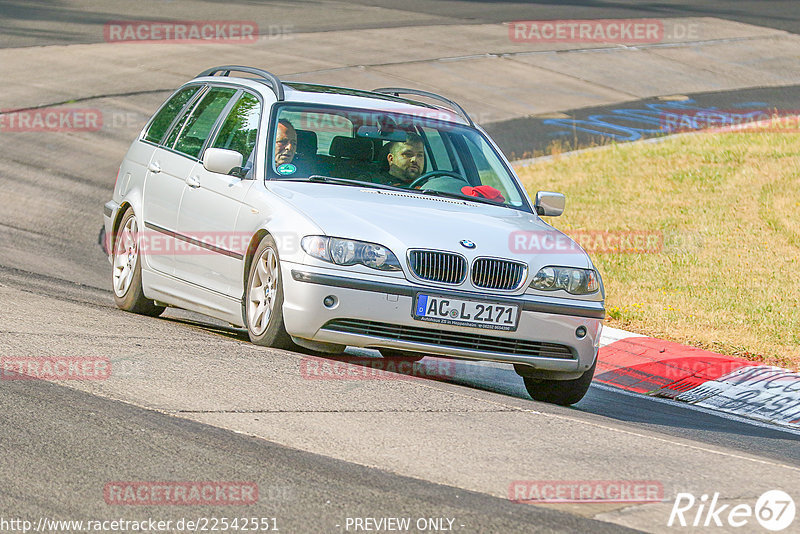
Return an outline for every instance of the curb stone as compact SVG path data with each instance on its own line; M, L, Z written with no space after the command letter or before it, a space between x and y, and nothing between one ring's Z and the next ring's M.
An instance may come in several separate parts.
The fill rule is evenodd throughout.
M757 363L663 340L608 327L604 327L601 337L599 357L594 380L610 386L641 394L670 399L791 428L800 429L800 373L777 367L761 365Z

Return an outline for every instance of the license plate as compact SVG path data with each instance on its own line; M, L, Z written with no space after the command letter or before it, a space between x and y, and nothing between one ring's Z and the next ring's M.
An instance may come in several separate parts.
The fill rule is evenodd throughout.
M473 327L494 330L515 331L518 325L519 313L519 306L500 304L483 301L459 299L419 293L416 296L413 317L418 320L443 324Z

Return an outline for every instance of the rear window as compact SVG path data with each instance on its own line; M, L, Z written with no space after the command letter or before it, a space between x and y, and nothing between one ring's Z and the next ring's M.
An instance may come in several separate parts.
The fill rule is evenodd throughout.
M238 151L243 157L246 162L251 156L256 144L260 119L261 105L257 97L248 93L244 93L232 108L222 125L211 147Z
M155 116L150 125L145 136L145 140L156 143L160 143L172 122L178 114L201 87L196 85L184 88L173 95Z
M226 88L213 88L205 94L200 102L195 106L194 110L183 119L180 129L176 126L173 130L168 141L168 146L172 146L171 140L176 137L173 149L192 157L198 157L201 150L221 113L237 90Z

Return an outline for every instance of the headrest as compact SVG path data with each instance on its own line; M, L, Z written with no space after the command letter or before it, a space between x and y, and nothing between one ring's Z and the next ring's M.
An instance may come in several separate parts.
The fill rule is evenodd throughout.
M313 131L296 129L297 141L296 152L303 155L310 156L316 155L318 146L317 134Z
M392 143L388 142L381 146L378 150L378 155L377 157L378 165L381 170L388 171L389 167L388 159L388 155L390 151Z
M337 136L333 138L330 148L330 154L336 157L366 161L371 160L373 151L373 144L369 139L361 138L354 138L343 136Z

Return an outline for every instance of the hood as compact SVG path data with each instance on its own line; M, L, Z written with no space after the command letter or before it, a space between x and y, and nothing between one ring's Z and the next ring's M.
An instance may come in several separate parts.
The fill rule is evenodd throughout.
M315 223L329 236L357 239L381 244L389 248L401 259L408 249L419 248L458 252L468 258L487 256L521 260L536 268L546 265L561 265L589 268L591 263L586 253L566 235L543 222L533 214L518 210L474 202L395 191L329 184L288 182L268 182L267 187ZM476 247L469 249L461 245L462 240L472 241Z

